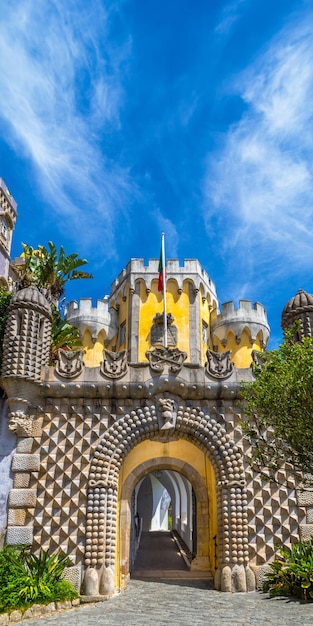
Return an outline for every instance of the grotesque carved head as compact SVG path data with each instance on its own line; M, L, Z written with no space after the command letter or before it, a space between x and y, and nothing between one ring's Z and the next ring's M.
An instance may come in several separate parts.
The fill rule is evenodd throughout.
M176 417L175 408L175 404L174 400L168 398L164 398L159 400L159 408L162 425L161 428L170 428L175 426Z
M16 411L10 413L10 419L8 424L8 428L11 432L15 432L18 437L33 437L39 435L41 430L39 420L35 420L34 418L27 415L21 411Z

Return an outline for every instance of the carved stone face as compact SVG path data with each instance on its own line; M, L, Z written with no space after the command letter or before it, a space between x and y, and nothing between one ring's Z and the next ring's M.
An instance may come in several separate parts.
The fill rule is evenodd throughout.
M32 435L33 425L33 419L25 416L20 410L16 412L11 414L11 418L8 424L8 428L11 432L15 432L17 436L21 436L28 437Z
M13 432L19 437L32 437L40 435L41 425L41 420L35 420L34 418L26 416L23 412L19 411L11 412L10 419L8 425L8 429Z
M174 415L173 414L175 406L175 404L174 400L170 399L160 399L159 402L159 406L161 414L161 416L164 422L168 424L173 423L174 419Z

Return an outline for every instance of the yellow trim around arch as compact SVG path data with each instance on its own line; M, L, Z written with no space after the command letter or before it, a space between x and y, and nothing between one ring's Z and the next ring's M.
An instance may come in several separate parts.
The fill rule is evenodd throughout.
M215 556L214 538L217 534L217 510L215 473L211 463L207 456L194 444L186 440L164 442L145 440L134 447L126 457L120 469L119 482L119 493L118 500L121 506L121 499L126 481L131 483L133 489L138 481L136 474L142 476L156 470L163 463L169 469L175 469L187 477L194 487L202 483L205 490L208 502L208 517L204 513L204 505L195 487L197 499L197 526L198 536L197 561L194 565L194 569L201 569L204 562L208 562L212 573L214 574ZM117 589L125 586L125 577L121 571L120 564L124 559L125 546L120 545L128 541L128 531L127 527L130 523L129 516L121 514L119 505L117 524L117 541L116 566L115 576Z

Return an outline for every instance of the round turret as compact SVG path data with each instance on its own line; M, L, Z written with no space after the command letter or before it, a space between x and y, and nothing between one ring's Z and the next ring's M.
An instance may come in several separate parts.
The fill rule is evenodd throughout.
M77 304L77 301L70 301L66 310L66 317L67 321L78 328L79 328L82 338L87 328L90 332L94 342L101 331L104 331L106 339L110 339L117 331L116 326L117 328L116 320L112 318L113 311L109 308L109 298L106 297L102 300L97 300L96 307L92 307L92 298L83 298Z
M52 322L50 305L42 293L34 285L17 292L9 306L3 350L2 376L18 376L39 381L42 367L48 365L49 359L51 336L51 328Z
M311 337L313 333L313 295L308 293L302 289L299 289L296 295L289 300L285 306L282 313L281 325L283 329L291 328L296 321L301 321L300 334L299 332L300 338L305 337Z
M79 302L73 301L68 304L66 312L66 318L68 322L79 329L82 342L85 354L84 360L86 367L93 367L99 365L103 358L103 349L118 335L118 324L117 313L110 305L108 295L102 300L97 300L96 307L93 307L91 298L82 298Z
M219 352L230 349L232 352L232 359L237 367L241 368L250 366L252 358L252 350L265 350L269 338L270 330L267 319L266 312L262 304L257 302L252 305L251 301L247 300L239 300L239 308L235 308L233 302L229 302L222 304L222 313L212 316L212 324L211 329L213 349Z

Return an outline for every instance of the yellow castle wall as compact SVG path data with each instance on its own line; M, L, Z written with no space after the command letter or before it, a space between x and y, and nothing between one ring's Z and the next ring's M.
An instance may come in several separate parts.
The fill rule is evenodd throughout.
M153 319L157 313L163 313L164 309L163 294L157 290L158 281L156 280L151 283L151 291L147 294L143 281L140 285L140 308L139 333L138 362L147 361L147 357L145 355L146 351L153 347L150 343L150 331L153 323ZM182 293L178 294L176 281L172 280L167 281L166 297L167 301L166 305L167 313L171 313L174 318L173 324L178 328L178 340L177 347L181 350L187 352L187 361L190 357L189 303L188 282L184 283Z
M213 342L219 352L230 350L232 351L232 355L231 359L237 368L250 368L252 361L252 350L262 351L262 334L259 333L252 345L248 331L244 329L240 337L240 342L238 343L233 332L229 331L227 334L227 341L226 346L222 345L220 339L214 336Z

